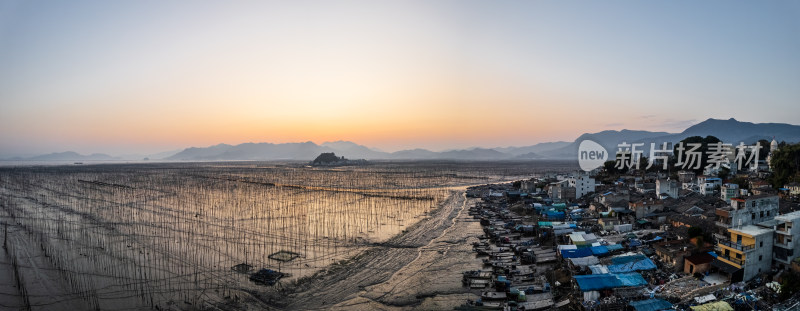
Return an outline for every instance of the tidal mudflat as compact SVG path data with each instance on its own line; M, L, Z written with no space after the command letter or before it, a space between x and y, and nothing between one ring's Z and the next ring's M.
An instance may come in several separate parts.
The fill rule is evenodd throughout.
M459 295L457 280L452 286L429 280L460 279L461 268L447 272L442 257L466 268L470 264L450 255L469 250L468 232L479 228L461 218L466 203L463 190L470 185L519 179L546 171L573 169L571 162L390 162L340 167L311 167L298 163L184 163L1 167L0 172L0 224L4 248L0 253L0 278L8 281L0 285L0 308L71 309L300 309L365 307L406 308L428 303L441 303L449 295ZM275 274L258 274L268 269Z

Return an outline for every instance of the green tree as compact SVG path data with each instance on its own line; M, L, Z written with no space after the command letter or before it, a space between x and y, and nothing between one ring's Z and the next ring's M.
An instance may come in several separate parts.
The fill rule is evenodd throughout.
M610 175L618 174L619 172L616 166L616 161L611 160L613 161L608 161L604 162L604 168L606 172Z
M728 178L730 174L730 169L725 167L721 167L718 173L719 179L720 177L723 181L728 179Z
M722 141L714 136L707 136L704 138L700 136L691 136L682 140L673 147L673 156L670 162L671 167L676 170L681 170L683 166L675 166L678 154L678 146L682 145L684 148L683 154L681 159L685 164L688 159L687 156L687 152L691 149L688 144L698 143L702 145L695 151L700 153L699 161L700 165L698 169L692 169L697 175L702 174L703 170L708 163L707 153L709 144L713 144ZM687 169L689 168L687 163Z
M762 147L759 151L759 160L765 160L769 153L770 149L770 141L769 141L765 139L762 139L758 141L758 145Z
M785 271L781 276L781 290L779 296L779 300L785 300L791 297L800 290L800 276L795 272L789 271Z
M769 180L774 188L778 188L782 187L787 183L794 181L800 181L800 144L794 144L790 145L785 145L784 147L780 147L773 153L770 161L770 165L773 173Z

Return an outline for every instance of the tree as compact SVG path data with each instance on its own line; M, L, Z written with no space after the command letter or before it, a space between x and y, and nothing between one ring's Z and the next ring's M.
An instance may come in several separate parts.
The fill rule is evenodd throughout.
M605 170L609 175L618 174L619 172L616 166L616 161L607 161L605 162L604 163L604 168Z
M695 152L700 152L700 156L698 160L700 163L699 169L691 169L698 175L703 173L703 170L708 163L708 159L707 155L708 149L708 145L720 142L722 141L714 136L707 136L704 138L700 136L691 136L682 140L673 147L673 156L670 164L675 170L679 170L683 169L682 166L675 166L678 154L678 146L682 145L684 149L682 159L681 159L685 164L688 159L687 152L692 149L687 145L690 144L698 143L701 145ZM689 168L687 163L687 169Z
M728 178L730 174L730 169L725 167L721 167L718 173L718 177L722 179L723 181L728 179Z
M800 290L800 276L796 272L790 271L785 271L781 276L782 280L780 289L779 299L783 301L791 297Z
M773 154L770 161L770 165L773 173L769 180L774 189L782 187L787 183L794 181L800 181L800 144L793 144L778 148Z
M762 147L760 148L759 153L759 160L765 160L769 153L771 142L765 139L762 139L758 141L758 145Z

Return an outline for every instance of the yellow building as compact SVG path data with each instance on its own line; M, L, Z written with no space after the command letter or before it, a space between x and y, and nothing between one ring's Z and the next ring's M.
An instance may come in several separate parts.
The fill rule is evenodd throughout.
M753 225L749 225L738 228L732 228L728 229L729 234L729 239L719 240L717 246L718 255L717 260L711 264L717 267L722 271L730 275L732 282L744 281L748 281L760 273L770 271L772 259L773 230L759 227Z

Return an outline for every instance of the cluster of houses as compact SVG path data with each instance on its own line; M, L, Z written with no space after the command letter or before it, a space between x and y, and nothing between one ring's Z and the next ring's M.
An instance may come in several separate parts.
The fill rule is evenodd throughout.
M734 175L741 185L710 175L697 175L691 171L679 171L676 178L663 172L636 172L611 178L609 182L600 183L591 175L582 173L545 175L511 184L491 185L470 188L467 194L477 202L470 212L483 224L485 234L475 246L476 253L483 257L486 270L466 272L464 278L465 285L481 292L482 299L474 303L486 308L503 308L524 310L553 309L578 310L742 310L787 308L777 300L781 276L788 271L800 272L800 213L797 202L800 186L795 183L774 190L765 181L763 172L748 172Z

